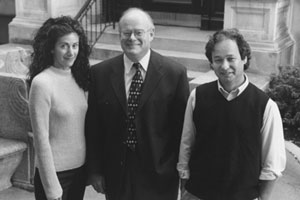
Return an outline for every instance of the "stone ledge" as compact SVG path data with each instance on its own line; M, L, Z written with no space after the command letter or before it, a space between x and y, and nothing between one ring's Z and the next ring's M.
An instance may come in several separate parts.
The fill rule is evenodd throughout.
M21 141L15 140L10 139L0 138L0 159L4 158L17 153L20 152L25 151L27 147L27 144Z
M285 146L287 151L292 154L295 159L296 159L299 164L300 164L300 148L296 145L290 141L285 141Z

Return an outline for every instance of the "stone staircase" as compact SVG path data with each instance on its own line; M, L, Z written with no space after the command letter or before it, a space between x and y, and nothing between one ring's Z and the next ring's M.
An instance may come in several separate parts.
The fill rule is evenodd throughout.
M151 45L154 50L183 64L187 69L187 73L190 83L190 88L192 89L196 86L216 79L214 72L210 70L209 63L204 53L207 40L208 42L209 35L213 34L213 31L203 31L197 28L192 28L173 26L158 26L157 24L155 32L155 38ZM116 25L116 28L108 27L94 47L90 59L91 65L95 64L109 58L113 57L122 53L121 46L120 48L118 29ZM263 89L267 86L269 78L268 74L263 73L263 69L260 71L251 69L251 65L247 73L251 82ZM30 52L32 46L19 44L6 44L0 46L0 64L6 60L1 57L10 51L14 51L20 47L26 49ZM94 34L95 27L89 27L89 31L88 35Z
M209 63L205 55L205 45L209 38L215 31L203 31L197 28L192 28L173 26L158 26L157 24L155 31L155 37L151 44L152 49L182 64L186 67L191 89L200 84L211 81L216 79L214 72L210 70ZM116 28L108 27L95 45L91 55L91 64L93 64L118 55L122 53L119 40L118 25ZM249 80L261 88L265 88L268 82L268 76L255 72L248 72ZM95 27L90 27L91 30L95 30ZM92 31L88 34L93 34Z
M196 28L189 28L169 26L156 26L155 34L155 38L151 45L152 49L181 63L186 66L189 71L201 72L205 72L209 71L209 65L205 57L204 52L204 48L207 40L209 36L212 32L208 31L201 31ZM94 50L90 58L103 60L118 55L122 52L119 41L118 27L116 25L116 28L108 27L104 33L94 47Z

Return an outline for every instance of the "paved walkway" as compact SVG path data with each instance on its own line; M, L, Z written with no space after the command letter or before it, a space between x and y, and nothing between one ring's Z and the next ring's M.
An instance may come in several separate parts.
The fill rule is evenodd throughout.
M287 141L286 143L287 157L287 165L282 177L278 181L275 187L271 200L300 200L300 148L292 143ZM34 200L33 193L13 187L6 190L0 192L0 200ZM84 200L105 200L104 195L96 193L91 186L87 187L85 196Z
M0 200L34 200L34 194L31 192L12 187L13 188L10 188L1 192L0 193ZM105 200L105 199L104 195L96 193L92 187L90 186L88 186L85 194L84 200Z

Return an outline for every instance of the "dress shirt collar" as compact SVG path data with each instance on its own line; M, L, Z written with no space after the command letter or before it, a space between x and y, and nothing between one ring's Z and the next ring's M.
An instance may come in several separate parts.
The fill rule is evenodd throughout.
M139 62L141 65L142 66L142 70L146 72L149 64L151 51L150 52L150 48L149 50L146 54ZM125 74L129 74L131 70L132 66L134 62L133 62L124 54L123 54L124 56L123 57L125 69Z
M246 88L248 86L249 82L248 76L245 74L244 73L245 80L243 84L236 89L230 92L227 92L223 87L219 81L218 79L218 89L221 94L229 101L233 100L234 99L240 95Z

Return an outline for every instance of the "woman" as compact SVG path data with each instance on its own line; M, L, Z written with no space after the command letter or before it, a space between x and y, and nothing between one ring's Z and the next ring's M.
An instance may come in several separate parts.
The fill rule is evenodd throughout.
M87 107L86 93L88 86L88 80L89 62L88 58L90 51L84 31L79 22L69 17L64 16L56 18L51 18L46 21L38 31L33 42L33 49L32 62L29 68L29 84L31 85L29 97L29 108L34 138L34 143L36 155L36 168L34 180L35 192L35 196L36 200L82 200L84 195L86 181L84 172L85 154L86 150L84 132L84 124Z

